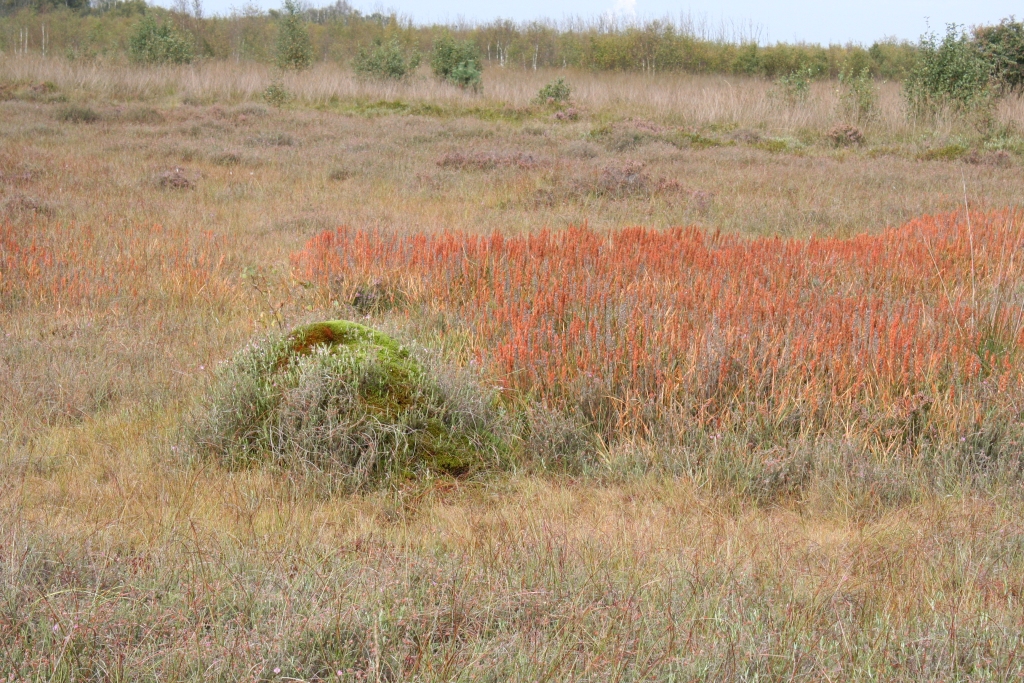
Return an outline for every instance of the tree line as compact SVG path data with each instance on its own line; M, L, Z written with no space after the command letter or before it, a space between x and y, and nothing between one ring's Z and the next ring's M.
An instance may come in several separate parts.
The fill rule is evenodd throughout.
M947 105L973 107L1024 88L1024 24L1011 16L997 25L973 27L948 26L944 37L930 33L916 42L882 39L869 46L796 43L759 44L757 35L710 31L687 18L628 23L604 18L560 22L497 20L483 24L419 25L394 13L362 13L343 0L319 8L303 5L301 0L285 0L283 7L264 12L250 5L227 16L206 16L200 0L177 0L170 10L138 0L0 0L0 49L5 55L38 52L74 59L129 60L148 63L181 63L204 59L247 60L277 64L283 68L304 68L318 61L350 64L360 75L376 78L404 78L418 67L421 55L429 55L433 72L440 77L476 90L484 66L529 69L554 67L651 73L666 72L740 74L773 78L798 91L806 81L818 78L859 79L892 79L905 81L911 102L924 109Z
M916 45L888 38L870 45L758 44L754 35L716 35L687 20L654 20L641 23L612 22L606 18L563 22L498 20L475 25L418 25L394 13L361 13L343 0L318 8L296 4L265 12L249 7L225 16L205 16L199 0L178 0L170 11L141 0L0 0L0 49L5 53L42 52L46 33L45 52L72 58L123 58L129 56L133 31L143 18L169 27L189 43L192 59L226 59L276 62L278 28L292 16L299 16L309 37L314 61L349 63L375 44L397 44L408 53L428 54L442 34L475 46L482 64L529 69L557 67L654 73L668 71L761 75L772 78L808 67L821 77L835 77L845 70L868 68L875 78L900 79L907 74L915 59Z

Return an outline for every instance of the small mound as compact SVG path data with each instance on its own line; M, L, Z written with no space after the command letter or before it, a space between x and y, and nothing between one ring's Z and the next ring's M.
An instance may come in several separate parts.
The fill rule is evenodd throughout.
M193 439L198 451L234 469L273 464L292 470L328 474L354 488L370 483L423 475L465 476L498 459L498 440L491 434L489 410L485 401L466 402L465 397L444 389L409 351L390 336L354 322L337 320L302 326L286 336L251 343L221 368Z

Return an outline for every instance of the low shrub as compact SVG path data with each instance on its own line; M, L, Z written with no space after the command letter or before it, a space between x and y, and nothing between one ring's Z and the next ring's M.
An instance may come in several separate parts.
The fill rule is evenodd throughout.
M178 167L160 173L157 177L157 184L161 189L178 190L183 190L194 189L196 185L196 180L182 168Z
M1001 21L998 25L979 27L974 30L974 41L980 51L992 66L993 75L999 87L1005 92L1024 92L1024 22L1018 21L1013 17Z
M956 143L951 143L940 147L929 149L918 155L919 160L932 161L955 161L965 156L969 152L968 148L964 145Z
M457 41L449 35L443 35L435 43L431 57L431 67L435 76L452 83L462 88L477 91L482 87L482 74L481 61L478 48L472 41Z
M194 58L194 48L190 38L167 22L159 23L151 16L145 16L137 23L129 41L129 56L135 63L150 64L184 64L192 62Z
M241 164L243 160L243 158L241 154L237 152L223 152L213 157L211 160L214 164L221 166L235 166Z
M529 153L517 152L508 153L486 152L469 153L455 152L446 153L436 162L439 167L460 170L490 170L498 168L515 168L523 170L531 170L541 166L541 160Z
M420 64L420 54L414 50L408 55L396 38L386 42L377 39L369 49L363 47L353 61L353 68L356 74L363 78L385 80L401 80L412 74Z
M569 101L572 91L570 85L566 83L563 77L560 77L555 80L547 84L540 89L537 99L541 104L563 104Z
M23 194L13 194L6 199L0 206L0 215L9 218L13 218L26 215L35 216L43 216L49 218L54 217L57 212L55 207L48 203Z
M860 72L844 71L839 74L840 102L845 114L851 117L859 123L870 119L874 113L877 103L877 94L869 67L865 66Z
M827 132L826 137L831 145L838 147L863 144L864 140L863 132L855 126L843 124L835 126Z
M288 103L293 98L281 84L277 83L272 83L263 91L262 96L265 101L272 106L276 107L280 107Z
M278 29L276 59L278 67L282 69L303 70L312 66L314 56L312 42L303 17L301 9L297 3L292 0L285 0Z
M814 69L806 67L793 71L778 78L775 83L775 89L771 92L774 96L783 100L791 106L806 100L809 94L811 82L815 75Z
M286 336L266 338L249 344L221 368L191 439L198 457L213 457L231 470L269 464L302 474L326 475L344 490L414 476L467 475L502 461L503 448L491 428L496 422L492 400L463 384L457 389L440 381L404 347L386 334L356 323L338 320L302 326Z
M962 114L991 108L995 100L995 93L991 86L992 66L977 45L970 40L965 32L955 24L948 24L945 36L940 40L933 32L922 36L918 48L918 62L904 83L904 94L911 114L918 116L931 116L943 109Z
M982 151L977 149L973 149L962 157L962 161L974 165L981 165L992 166L1000 168L1007 168L1012 166L1014 162L1012 154L1005 150Z
M247 144L257 147L289 147L294 146L298 143L292 134L281 132L277 133L262 133L247 139Z

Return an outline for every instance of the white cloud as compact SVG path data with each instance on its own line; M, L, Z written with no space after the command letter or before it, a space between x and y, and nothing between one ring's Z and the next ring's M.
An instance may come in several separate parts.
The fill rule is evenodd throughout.
M636 17L636 0L616 0L614 5L608 13L613 17Z

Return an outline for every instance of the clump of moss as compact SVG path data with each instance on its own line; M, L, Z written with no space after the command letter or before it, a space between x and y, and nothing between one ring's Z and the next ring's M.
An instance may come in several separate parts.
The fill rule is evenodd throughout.
M970 150L964 145L952 143L940 147L926 150L918 155L918 159L926 161L955 161L966 155Z
M495 415L487 401L467 401L466 397L443 387L409 351L389 336L360 324L337 320L306 325L285 336L257 341L247 346L221 368L192 439L198 455L217 459L231 469L270 465L306 473L326 474L349 489L415 476L466 476L502 460L501 440L494 434Z

